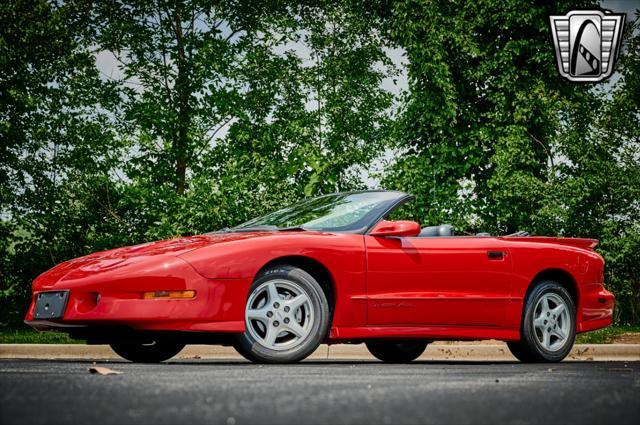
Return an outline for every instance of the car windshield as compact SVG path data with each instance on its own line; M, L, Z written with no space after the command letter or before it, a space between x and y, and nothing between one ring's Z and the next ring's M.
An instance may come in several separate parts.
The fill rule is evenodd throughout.
M364 231L401 198L407 197L405 193L380 191L374 192L340 193L307 199L299 203L244 223L232 229L241 231L253 229L276 230L299 228L311 230L332 231Z

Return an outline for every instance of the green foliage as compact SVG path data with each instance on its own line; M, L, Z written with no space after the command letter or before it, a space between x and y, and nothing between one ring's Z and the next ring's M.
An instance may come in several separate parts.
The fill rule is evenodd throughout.
M394 156L379 177L385 187L407 190L419 198L407 213L425 225L451 222L466 232L527 230L536 233L600 238L599 250L607 261L607 283L618 296L620 323L639 323L640 204L639 132L640 61L638 32L628 26L618 80L612 84L584 85L566 82L556 74L547 14L595 6L587 0L535 6L521 0L437 1L219 0L73 0L67 1L15 0L0 4L0 323L20 322L29 299L29 284L39 273L64 260L103 249L232 226L306 196L368 186L364 177L385 150ZM381 85L399 74L385 50L399 47L406 53L409 90L398 100ZM114 57L118 66L111 75L100 74L95 57Z
M629 334L636 336L640 333L640 326L614 326L612 327L605 328L590 332L579 334L576 337L576 344L607 344L616 343L616 338Z
M87 36L86 23L72 14L66 6L54 7L43 0L4 2L0 7L0 90L2 102L0 106L0 173L2 185L0 191L1 266L2 278L0 284L0 321L19 319L24 314L30 281L38 274L65 259L80 255L87 250L86 228L103 214L103 209L87 210L81 203L84 197L100 203L92 194L102 182L108 182L110 171L117 160L118 144L114 141L111 119L104 111L117 105L120 100L113 86L100 80L92 53L81 42Z
M452 222L467 230L501 231L530 230L531 217L542 205L539 194L544 192L549 175L546 166L552 156L552 141L558 126L557 113L578 94L587 92L588 86L566 83L556 73L552 46L549 41L548 15L567 8L588 7L588 3L530 5L527 1L513 0L497 2L489 0L473 1L427 2L408 0L393 3L389 33L406 51L409 59L408 72L410 88L399 123L399 147L407 154L391 166L384 180L387 186L405 189L421 197L424 203L419 206L429 223Z
M380 88L380 81L395 72L386 56L377 18L358 3L264 1L246 0L212 1L100 1L72 0L63 3L21 0L2 5L2 76L2 143L0 224L2 261L0 322L20 321L29 300L29 282L41 272L62 261L98 250L185 234L199 233L234 225L308 195L364 186L359 169L367 167L387 141L393 96ZM95 64L95 55L114 56L119 68L110 75L100 74Z
M410 191L420 199L411 214L424 224L454 223L460 230L471 233L482 231L502 233L525 230L535 234L597 238L601 240L599 250L606 260L606 283L618 298L617 320L623 323L639 323L640 281L636 266L639 258L640 200L640 111L638 107L640 69L638 25L627 25L625 52L618 66L622 77L613 84L574 84L561 79L556 72L548 25L548 15L573 9L598 7L592 2L563 2L536 4L519 0L430 2L406 0L392 3L388 32L407 52L410 90L404 102L398 125L397 150L404 154L388 167L383 182L387 187Z
M85 342L81 340L71 339L66 333L44 332L38 332L24 325L23 325L15 329L0 329L0 344L81 344Z

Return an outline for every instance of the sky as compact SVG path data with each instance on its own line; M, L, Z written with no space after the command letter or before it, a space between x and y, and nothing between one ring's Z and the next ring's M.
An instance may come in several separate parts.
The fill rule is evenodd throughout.
M614 12L619 13L623 12L627 14L627 22L635 19L634 14L634 9L640 9L640 0L606 0L601 2L603 9L608 9Z

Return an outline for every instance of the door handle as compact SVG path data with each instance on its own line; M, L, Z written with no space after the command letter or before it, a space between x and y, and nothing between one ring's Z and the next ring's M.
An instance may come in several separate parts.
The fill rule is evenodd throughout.
M505 252L501 251L487 251L487 256L489 260L500 260L504 258L505 254Z

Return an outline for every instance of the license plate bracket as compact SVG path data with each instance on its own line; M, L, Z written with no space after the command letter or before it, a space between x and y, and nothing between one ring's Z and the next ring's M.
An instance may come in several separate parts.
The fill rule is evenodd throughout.
M64 291L56 291L42 292L38 294L35 307L34 314L34 319L54 319L63 317L65 309L67 304L69 292L68 290Z

